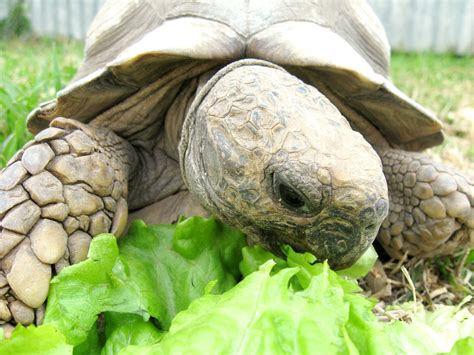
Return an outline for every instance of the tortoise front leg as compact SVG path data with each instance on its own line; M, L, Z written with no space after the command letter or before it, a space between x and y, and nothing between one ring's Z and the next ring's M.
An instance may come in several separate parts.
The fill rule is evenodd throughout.
M127 201L129 172L133 170L136 159L133 147L109 130L94 128L69 119L59 118L52 122L51 127L41 132L20 151L0 174L0 321L26 324L42 322L43 305L47 296L51 277L65 266L85 260L92 237L104 232L111 232L118 236L125 230L128 212Z
M406 251L410 255L421 257L448 254L463 246L468 247L474 243L474 188L472 183L465 177L442 164L435 162L424 154L390 149L378 151L382 159L384 173L388 183L390 207L388 215L379 232L378 239L382 245L392 257L401 258Z

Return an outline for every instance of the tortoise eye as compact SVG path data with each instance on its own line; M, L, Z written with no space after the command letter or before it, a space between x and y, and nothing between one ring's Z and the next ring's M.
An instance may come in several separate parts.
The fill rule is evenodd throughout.
M282 183L279 186L279 193L280 197L285 204L291 207L295 208L299 208L304 207L305 203L303 199L295 190L288 186Z

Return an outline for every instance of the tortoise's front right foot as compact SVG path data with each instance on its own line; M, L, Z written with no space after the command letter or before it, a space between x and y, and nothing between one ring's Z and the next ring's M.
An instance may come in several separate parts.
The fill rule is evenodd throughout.
M380 230L378 238L382 245L392 257L400 258L406 253L413 256L426 257L451 254L457 249L473 247L474 239L474 186L465 176L439 163L433 161L424 154L388 149L381 152L384 172L388 183L390 205L389 213Z
M128 176L135 162L135 153L130 145L110 131L91 127L69 119L59 118L52 122L51 127L41 132L12 158L0 175L0 323L41 324L51 277L67 265L81 261L86 258L91 239L100 233L111 232L118 236L125 230L128 211L127 202Z

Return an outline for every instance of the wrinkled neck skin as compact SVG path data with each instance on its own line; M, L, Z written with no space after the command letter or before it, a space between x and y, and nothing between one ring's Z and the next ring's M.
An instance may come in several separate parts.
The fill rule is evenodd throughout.
M343 268L352 264L372 243L388 209L387 188L379 157L359 133L353 131L346 120L329 100L313 87L305 84L276 65L257 60L243 60L227 66L214 75L199 92L189 110L183 127L179 150L181 169L186 185L207 210L228 223L244 231L252 242L261 244L280 254L280 244L290 244L295 250L312 252L320 261L327 259L333 268Z

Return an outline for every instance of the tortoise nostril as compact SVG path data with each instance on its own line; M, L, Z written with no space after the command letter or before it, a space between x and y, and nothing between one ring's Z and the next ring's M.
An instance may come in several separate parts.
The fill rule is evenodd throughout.
M366 230L372 230L376 228L376 224L374 223L372 223L365 227Z

